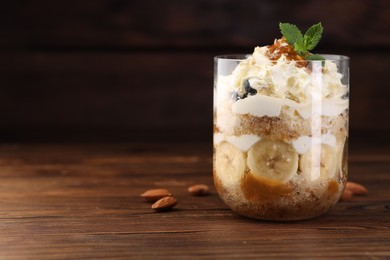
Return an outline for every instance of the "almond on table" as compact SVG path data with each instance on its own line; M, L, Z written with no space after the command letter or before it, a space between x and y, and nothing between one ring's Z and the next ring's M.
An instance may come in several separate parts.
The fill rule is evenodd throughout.
M158 188L160 189L151 189L146 191L140 195L143 198L150 202L154 202L162 198L167 197L173 195L166 189Z
M346 189L345 189L340 199L340 201L347 202L352 200L353 194L350 190Z
M169 210L176 206L177 205L177 201L176 198L169 196L170 197L165 197L158 200L152 205L152 209L154 209L158 211L162 211Z
M348 181L346 184L345 189L340 200L345 202L347 201L351 201L354 195L363 195L368 194L368 190L362 185L357 183Z
M211 192L208 190L210 190L208 186L204 184L196 184L191 186L188 188L188 192L192 195L195 196L202 196L207 195Z
M346 189L350 190L354 195L363 195L368 194L368 190L362 185L355 182L347 182L346 185Z

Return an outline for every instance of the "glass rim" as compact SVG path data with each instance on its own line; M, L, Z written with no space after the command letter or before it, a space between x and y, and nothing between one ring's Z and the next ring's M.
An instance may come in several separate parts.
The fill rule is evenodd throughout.
M252 54L246 54L242 53L240 54L225 54L214 56L214 59L215 61L220 60L228 60L241 61L247 59L247 58L252 56ZM334 61L349 61L350 59L350 57L344 55L334 54L318 54L325 58L325 60ZM303 60L306 62L318 62L322 60L320 60ZM300 61L295 61L298 62L302 62Z

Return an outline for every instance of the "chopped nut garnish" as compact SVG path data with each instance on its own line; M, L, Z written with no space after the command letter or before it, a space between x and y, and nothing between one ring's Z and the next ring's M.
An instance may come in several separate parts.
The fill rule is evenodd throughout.
M287 60L291 61L292 60L298 61L297 63L297 67L305 67L307 64L306 59L295 51L293 46L289 45L284 37L280 39L275 40L273 45L268 46L269 54L269 59L274 61L278 60L283 54L285 56Z

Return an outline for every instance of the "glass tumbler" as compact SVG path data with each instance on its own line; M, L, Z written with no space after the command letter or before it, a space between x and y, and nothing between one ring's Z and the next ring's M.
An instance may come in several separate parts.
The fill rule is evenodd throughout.
M301 220L313 218L328 212L339 200L343 192L347 178L349 96L349 58L341 55L323 55L325 61L308 61L279 63L275 62L264 66L251 55L221 55L214 58L214 98L213 175L215 186L220 197L228 207L240 215L257 219L279 221Z

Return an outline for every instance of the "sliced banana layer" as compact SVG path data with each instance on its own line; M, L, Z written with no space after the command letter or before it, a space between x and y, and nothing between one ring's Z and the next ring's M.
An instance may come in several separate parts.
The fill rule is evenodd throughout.
M251 149L248 152L247 164L250 170L255 176L278 182L285 182L289 180L297 171L298 165L298 154L294 150L294 148L290 145L281 141L273 141L266 139L262 139L262 140L253 145Z
M313 146L310 150L303 155L300 161L300 169L302 173L302 176L308 180L313 181L319 179L326 179L333 178L336 173L338 161L336 152L332 147L326 144L318 144Z
M345 178L347 177L348 167L348 141L345 136L345 138L340 138L339 144L337 147L337 161L338 161L337 165L337 169L340 173L340 177L344 177Z
M246 157L244 153L239 149L233 145L227 142L223 142L216 147L215 156L215 163L216 173L221 182L222 186L228 187L235 184L239 185L244 175L246 168Z

